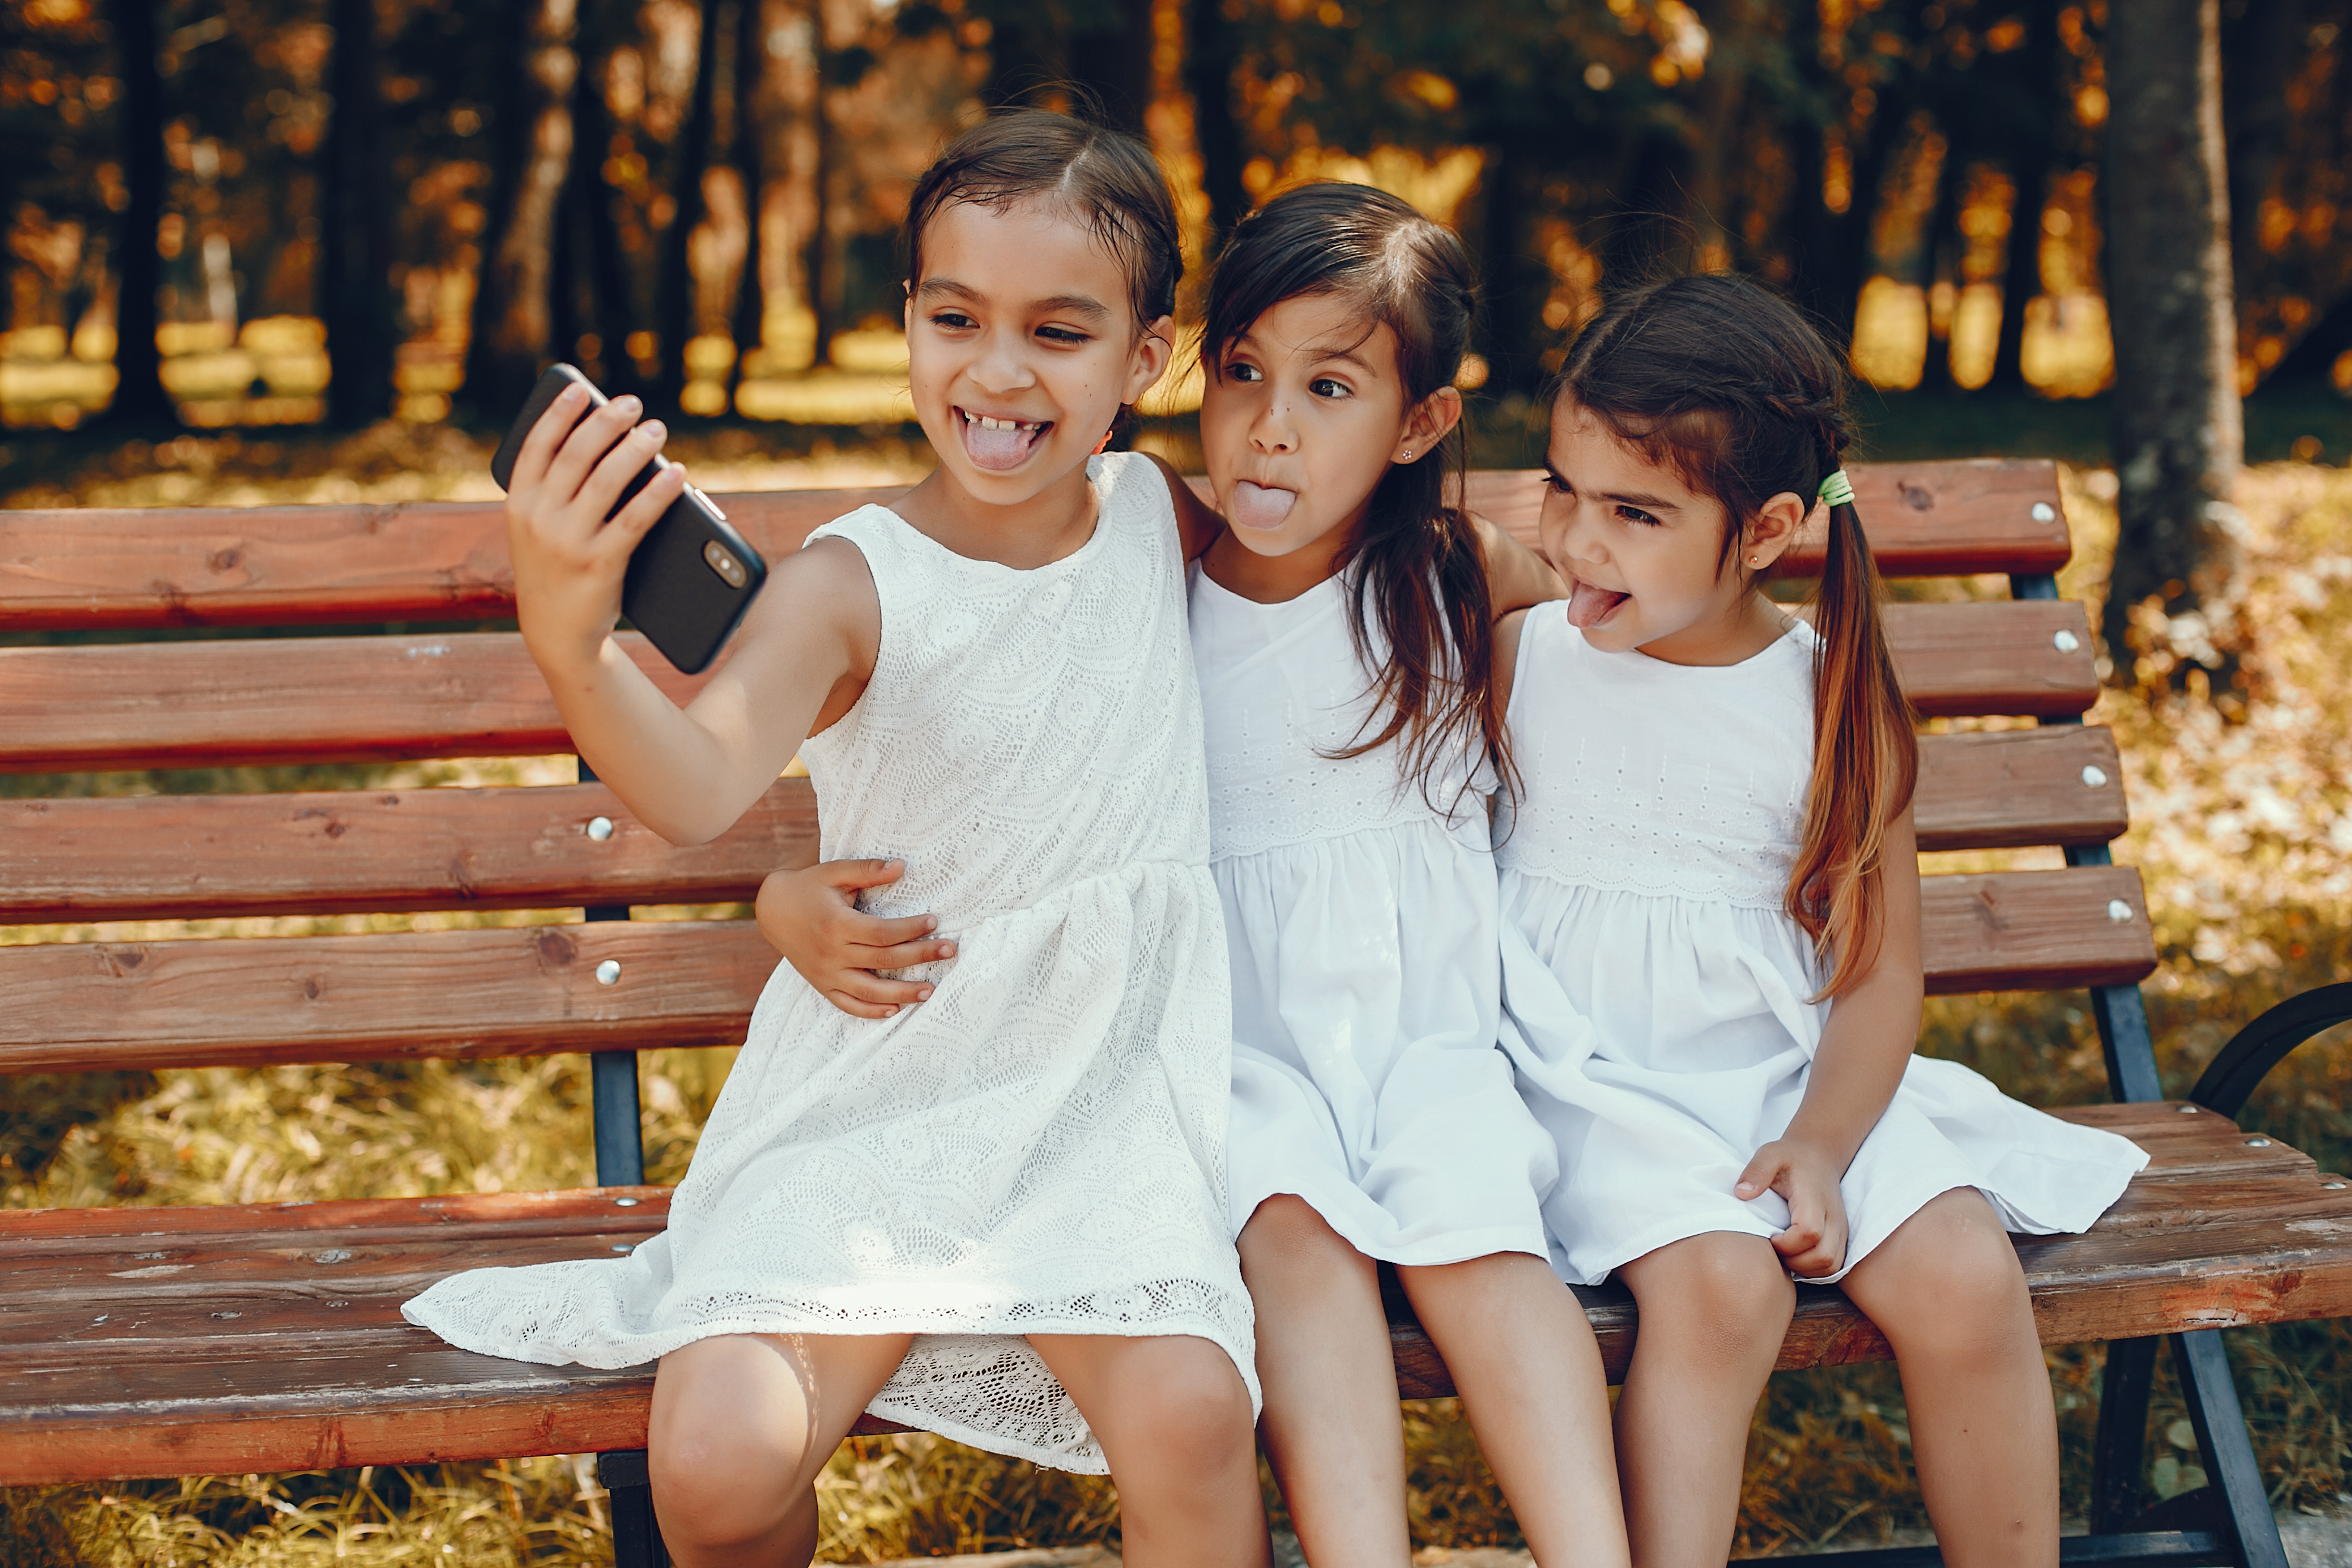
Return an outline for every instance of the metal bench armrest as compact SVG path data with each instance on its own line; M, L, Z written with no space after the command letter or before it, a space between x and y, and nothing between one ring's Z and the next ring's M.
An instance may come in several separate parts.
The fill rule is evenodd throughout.
M2316 987L2270 1008L2235 1035L2217 1054L2189 1096L2197 1104L2233 1119L2269 1071L2295 1048L2335 1025L2352 1021L2352 982Z

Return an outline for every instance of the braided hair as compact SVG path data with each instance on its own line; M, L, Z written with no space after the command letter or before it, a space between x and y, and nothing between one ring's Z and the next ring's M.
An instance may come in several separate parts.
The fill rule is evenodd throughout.
M1553 397L1591 414L1631 450L1724 505L1727 516L1718 569L1747 573L1739 554L1746 533L1768 500L1790 492L1811 503L1823 479L1841 468L1852 437L1842 357L1792 305L1759 284L1729 274L1672 278L1615 296L1572 342ZM1833 997L1859 983L1875 963L1885 906L1880 880L1887 827L1908 805L1916 779L1917 752L1913 713L1899 687L1879 613L1879 580L1853 502L1830 507L1823 569L1810 602L1818 639L1814 658L1814 757L1804 829L1784 905L1811 938L1829 978L1821 994Z

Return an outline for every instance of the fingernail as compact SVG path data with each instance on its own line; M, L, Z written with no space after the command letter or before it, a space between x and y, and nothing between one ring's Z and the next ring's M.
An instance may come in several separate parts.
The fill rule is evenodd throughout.
M640 399L634 395L625 395L614 401L614 406L625 413L633 413L643 406Z
M891 1016L896 1015L899 1009L895 1004L886 1008L885 1016Z
M658 437L666 434L666 427L662 421L656 419L645 422L640 427L642 432L650 436Z
M926 987L920 991L919 1000L926 1001L929 999L933 994L933 988Z
M927 932L937 930L937 920L933 917L926 917L924 922L924 928Z
M956 950L955 943L941 943L940 950L940 956L944 959L955 957Z

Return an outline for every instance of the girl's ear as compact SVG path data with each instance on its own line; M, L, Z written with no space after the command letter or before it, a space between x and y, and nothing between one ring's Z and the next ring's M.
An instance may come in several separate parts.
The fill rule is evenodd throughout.
M1175 329L1171 316L1163 316L1142 329L1131 350L1127 374L1119 401L1124 405L1132 405L1164 374L1173 355Z
M1414 462L1433 452L1461 420L1465 409L1459 391L1449 385L1439 389L1412 409L1391 451L1391 462Z
M1781 492L1767 500L1747 529L1738 558L1739 563L1752 573L1769 568L1795 544L1811 509L1795 492Z

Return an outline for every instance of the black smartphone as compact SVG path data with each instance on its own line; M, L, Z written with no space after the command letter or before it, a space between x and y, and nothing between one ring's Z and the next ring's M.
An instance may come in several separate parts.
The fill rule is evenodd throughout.
M740 622L767 576L766 563L705 493L690 484L635 547L626 568L621 602L624 616L680 671L694 675L708 667ZM582 416L610 401L577 368L557 363L541 377L491 461L491 475L502 489L509 489L514 462L527 436L558 395L573 384L585 388L590 401ZM616 512L669 463L657 454L625 488L612 510Z

